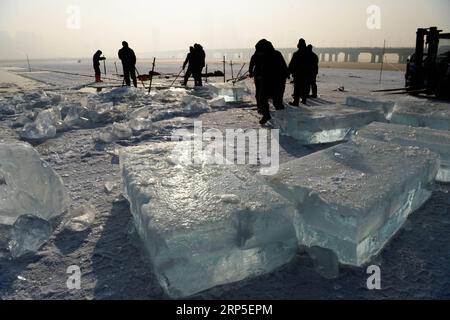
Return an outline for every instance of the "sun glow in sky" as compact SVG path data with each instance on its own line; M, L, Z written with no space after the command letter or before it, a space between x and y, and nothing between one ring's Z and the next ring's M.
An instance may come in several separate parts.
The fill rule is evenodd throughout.
M253 47L259 39L266 38L272 41L276 47L294 47L301 36L316 46L382 46L385 38L388 46L414 46L416 28L435 25L450 33L450 0L444 0L285 0L220 0L166 0L160 1L138 0L0 0L0 59L22 58L23 53L29 53L35 57L80 57L89 56L100 47L106 55L115 55L122 40L127 40L137 53L185 49L194 42L199 42L209 49ZM368 14L366 9L373 4L380 8L380 29L371 29L367 27Z

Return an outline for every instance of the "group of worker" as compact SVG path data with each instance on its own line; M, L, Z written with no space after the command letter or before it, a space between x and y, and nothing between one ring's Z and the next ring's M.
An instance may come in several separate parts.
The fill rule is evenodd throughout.
M131 86L131 79L133 82L134 87L137 87L136 68L136 56L133 50L131 49L126 41L122 41L122 48L118 52L118 56L122 63L123 69L124 82L127 86ZM95 74L95 82L102 82L101 77L100 65L100 61L107 59L101 56L103 51L98 50L93 57L93 63Z
M319 61L318 57L312 50L312 45L307 46L305 39L300 39L297 46L298 50L294 53L288 67L280 52L274 49L273 44L265 39L261 39L255 46L256 50L250 61L249 76L253 78L255 83L257 107L258 111L264 117L260 120L260 124L264 124L271 119L269 108L269 99L271 99L276 110L284 109L283 100L285 90L286 80L293 76L294 88L293 101L289 105L299 106L300 100L305 105L311 89L313 98L317 98L317 86L316 81Z
M284 109L283 100L287 78L293 77L294 88L293 101L289 104L298 107L299 103L306 104L310 91L312 90L311 98L317 98L317 87L316 80L318 72L319 58L313 51L312 45L306 45L305 39L300 39L297 46L298 50L293 55L289 65L287 65L282 54L276 50L270 41L262 38L255 46L255 52L251 58L249 69L249 76L254 79L256 90L257 113L263 114L259 124L264 124L271 119L269 105L270 98L276 110ZM186 86L190 76L194 78L195 86L202 86L202 71L205 66L206 53L200 44L195 44L190 50L182 66L183 71L187 68L182 84ZM122 47L117 54L122 63L124 76L124 82L127 86L131 85L130 77L137 88L136 69L136 56L133 50L129 47L127 42L123 40ZM101 82L100 61L107 59L101 56L102 52L98 49L93 58L96 82Z
M206 56L205 52L203 48L200 44L193 44L195 45L190 47L190 52L188 53L183 65L182 69L185 70L188 65L182 84L186 86L189 79L192 75L194 79L195 86L202 86L202 71L206 64Z

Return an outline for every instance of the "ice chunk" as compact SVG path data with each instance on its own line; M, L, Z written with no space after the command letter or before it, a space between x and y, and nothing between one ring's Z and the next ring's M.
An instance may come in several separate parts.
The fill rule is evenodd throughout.
M394 109L395 103L394 101L377 99L378 98L364 96L366 97L346 97L346 105L351 107L366 108L364 109L378 110L383 116L383 120L390 120Z
M102 129L93 136L94 140L100 142L105 143L109 143L120 140L125 140L131 138L133 133L131 129L127 123L115 123Z
M440 168L436 178L437 181L444 182L450 182L450 131L435 130L427 128L419 128L401 125L381 123L375 122L363 128L358 131L358 136L397 144L408 147L418 147L428 149L440 155Z
M322 105L324 106L304 107L291 107L287 106L285 110L280 110L272 114L272 123L274 127L280 129L281 134L292 137L304 144L318 144L335 142L345 140L354 130L379 119L379 113L375 110L364 110L352 108L340 105Z
M11 238L9 244L9 249L12 257L17 258L26 254L38 251L49 239L52 233L53 229L50 223L46 220L33 215L25 214L27 215L21 215L15 222L11 231Z
M207 112L211 110L207 100L202 98L189 95L181 97L179 101L170 106L166 105L162 105L158 107L153 104L154 110L150 119L155 122L176 117L180 117L195 116Z
M12 225L19 216L26 214L31 214L39 217L43 219L48 220L61 214L67 210L70 201L61 178L47 163L40 159L39 155L36 150L26 143L0 143L0 224L5 224Z
M410 101L406 100L397 102L394 109L391 121L393 123L413 126L414 127L426 127L439 130L450 130L450 103L435 102L429 101L424 102L420 101Z
M70 210L70 213L68 217L68 221L65 223L65 227L70 230L76 232L81 232L86 230L90 228L95 219L96 213L96 208L92 205L87 205L79 207Z
M425 202L430 195L429 185L434 179L439 167L439 156L427 150L412 149L362 138L354 138L354 140L281 165L278 174L266 178L272 187L296 205L298 212L295 222L299 244L310 247L317 246L334 251L341 263L359 266L363 264L380 251L391 237L400 229L408 216Z
M184 297L218 285L237 281L271 271L289 261L296 252L297 242L292 221L293 208L286 200L248 173L233 165L207 165L207 158L201 165L191 165L179 160L179 154L175 151L190 147L188 142L166 142L162 143L120 149L120 162L124 189L123 193L129 202L137 230L150 255L154 270L162 286L168 294L174 297Z
M248 88L245 84L241 82L234 85L230 83L208 83L206 86L215 97L223 98L227 102L243 102L247 101L250 94L250 90Z
M20 131L20 135L23 139L31 141L38 140L36 141L43 140L55 137L57 132L57 128L62 128L61 116L58 108L51 108L39 112L34 122L26 124L22 130Z
M223 97L217 97L219 98L215 98L209 101L210 106L213 108L218 108L225 107L227 103Z

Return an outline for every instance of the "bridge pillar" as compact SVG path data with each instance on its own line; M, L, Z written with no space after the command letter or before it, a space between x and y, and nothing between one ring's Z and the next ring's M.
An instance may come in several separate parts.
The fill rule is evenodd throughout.
M328 62L332 62L333 55L330 53L328 55Z
M377 55L373 53L371 55L371 63L376 63L377 61Z
M349 62L349 53L344 53L344 62Z
M335 62L338 62L339 53L336 53L335 56Z

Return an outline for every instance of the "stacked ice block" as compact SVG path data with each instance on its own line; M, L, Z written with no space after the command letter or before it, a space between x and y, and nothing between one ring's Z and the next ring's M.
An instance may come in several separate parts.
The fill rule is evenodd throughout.
M167 142L156 144L125 148L119 153L123 180L124 194L129 202L138 232L150 254L155 272L163 288L171 297L184 297L218 285L237 281L271 271L289 261L295 253L297 245L295 230L292 221L294 208L288 201L251 175L234 165L194 164L178 161L186 155L176 151L190 148L191 142Z
M406 100L397 102L394 109L391 121L393 123L413 126L416 127L426 127L439 130L450 130L450 105L447 103L427 101L412 101Z
M325 106L303 107L290 107L273 113L271 121L275 128L279 128L281 134L295 138L303 144L318 144L336 142L345 140L354 130L375 121L380 120L380 114L378 110L374 110L358 109L340 105L323 105Z
M427 200L431 193L427 185L433 181L439 167L439 156L429 151L389 144L362 138L355 138L354 140L281 165L278 175L265 178L274 189L294 203L298 211L295 219L295 223L299 244L310 247L316 246L333 250L341 263L359 266L363 264L380 251L387 242L400 228L410 213L417 209Z
M419 128L401 125L381 123L375 122L363 128L358 131L358 136L385 142L393 143L407 147L411 146L428 149L440 155L441 164L436 180L442 182L450 182L450 131L436 130L425 128Z

